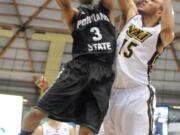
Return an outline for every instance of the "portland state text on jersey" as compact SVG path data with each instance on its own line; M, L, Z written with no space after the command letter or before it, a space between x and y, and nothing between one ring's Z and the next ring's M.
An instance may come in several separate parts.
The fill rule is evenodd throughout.
M94 22L103 21L111 22L110 21L108 17L106 17L108 16L102 13L99 13L95 14L95 13L91 15L84 18L85 19L78 20L77 25L77 29L78 29L83 26L85 26Z
M88 46L88 51L90 52L105 51L109 51L107 52L112 51L112 46L110 42L98 42L102 40L102 34L99 28L97 27L92 27L90 30L91 33L93 33L92 40L94 41L91 43L89 43ZM97 43L92 43L95 42Z

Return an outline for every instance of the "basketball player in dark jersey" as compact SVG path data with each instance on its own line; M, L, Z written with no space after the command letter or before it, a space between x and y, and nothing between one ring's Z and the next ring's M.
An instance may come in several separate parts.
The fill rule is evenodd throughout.
M97 5L93 5L93 0L79 0L81 6L77 9L73 9L70 4L70 0L56 0L61 9L61 11L64 21L67 25L72 35L73 39L73 48L72 50L73 60L66 64L65 68L61 71L56 81L49 89L27 116L25 117L20 135L30 135L39 124L40 120L47 116L52 119L63 121L72 121L81 125L79 135L93 135L98 132L105 115L108 108L108 104L109 100L110 92L114 78L114 74L112 70L112 64L114 59L116 44L114 23L113 10L113 0L101 0Z

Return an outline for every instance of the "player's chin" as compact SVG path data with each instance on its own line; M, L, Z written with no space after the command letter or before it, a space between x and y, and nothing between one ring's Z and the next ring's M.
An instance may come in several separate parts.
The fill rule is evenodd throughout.
M145 6L146 5L140 4L138 6L137 4L137 9L140 10L144 10Z
M145 13L144 12L143 8L139 7L136 9L138 9L138 13L141 14Z

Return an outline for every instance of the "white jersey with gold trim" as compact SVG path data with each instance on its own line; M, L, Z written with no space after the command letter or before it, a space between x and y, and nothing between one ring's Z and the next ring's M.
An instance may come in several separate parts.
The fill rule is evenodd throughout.
M113 87L116 88L128 88L135 87L141 85L148 85L149 83L149 73L151 69L153 64L157 58L159 54L157 51L157 45L161 29L161 25L159 24L153 27L145 27L143 26L142 17L141 15L136 15L128 22L122 30L117 40L117 50L115 63L116 71L116 78Z

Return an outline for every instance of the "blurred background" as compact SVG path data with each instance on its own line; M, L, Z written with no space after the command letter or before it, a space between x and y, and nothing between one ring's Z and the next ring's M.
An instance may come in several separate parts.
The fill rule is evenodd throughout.
M59 71L67 61L71 60L72 39L65 24L63 23L60 10L55 0L0 0L0 111L0 117L0 135L3 130L4 122L8 120L15 122L18 129L20 126L22 117L38 100L40 93L39 89L35 85L34 81L42 75L45 75L50 85L54 81ZM152 83L156 89L158 107L160 108L156 113L156 120L159 125L156 135L180 135L180 0L172 0L175 14L175 29L174 29L176 36L172 46L166 49L154 66L154 69L152 73ZM117 0L115 0L115 5L116 27L118 28L120 18L119 15ZM73 7L78 7L78 0L71 0ZM9 115L14 115L17 119L10 118ZM162 134L158 133L162 131ZM7 118L3 121L2 119Z

